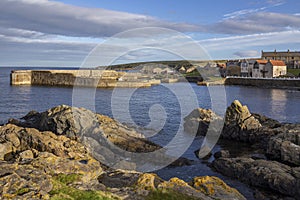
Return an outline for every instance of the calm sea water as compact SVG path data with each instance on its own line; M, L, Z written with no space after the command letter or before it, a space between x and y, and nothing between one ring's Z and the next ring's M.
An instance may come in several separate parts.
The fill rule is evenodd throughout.
M294 123L300 123L300 91L231 86L217 86L209 88L197 86L196 84L186 85L189 83L177 83L173 84L160 85L149 88L141 88L133 91L132 89L99 89L95 90L86 88L79 89L82 93L80 100L83 106L89 108L95 108L96 112L116 118L116 112L120 121L130 124L134 124L152 130L157 134L153 135L150 139L162 145L167 144L174 136L179 129L181 115L185 116L184 107L193 107L213 108L219 114L224 114L225 109L233 100L237 99L248 106L251 112L260 113L283 122ZM74 92L73 88L60 87L34 86L10 86L10 74L11 70L21 68L0 68L0 83L1 87L0 94L0 124L5 123L10 118L19 118L23 116L31 110L44 111L52 107L62 104L73 105L74 96ZM213 175L221 177L231 185L237 188L247 197L251 199L251 189L242 184L237 181L232 180L212 171L205 163L195 157L194 151L200 148L202 138L196 138L192 144L184 154L184 156L190 159L195 160L195 164L191 166L172 168L166 168L155 172L164 178L168 178L176 176L188 181L194 176ZM190 101L194 100L193 95L197 96L197 106ZM222 148L218 145L213 149L216 151ZM193 94L187 92L191 87ZM90 105L90 102L96 106ZM158 130L155 129L160 126Z

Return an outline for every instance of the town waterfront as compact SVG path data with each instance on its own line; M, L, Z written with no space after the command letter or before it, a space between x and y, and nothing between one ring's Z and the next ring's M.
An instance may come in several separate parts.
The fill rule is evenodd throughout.
M69 87L25 86L10 86L9 79L10 72L14 68L0 68L0 77L1 91L0 96L1 100L0 111L0 124L6 123L9 118L19 118L25 115L31 110L44 111L50 108L61 104L72 105L72 96L73 88ZM221 90L225 87L226 97L219 96L220 101L225 98L228 106L233 100L237 99L248 106L251 112L263 114L281 122L294 123L300 123L300 110L299 105L300 95L300 91L294 90L286 90L233 86L213 86L211 90ZM156 135L150 139L159 144L163 145L169 141L174 135L180 120L178 113L178 103L176 97L172 92L168 91L167 85L162 84L148 88L141 88L136 91L130 101L130 114L136 124L140 126L146 126L149 122L149 108L154 104L159 104L164 108L167 113L167 122L163 129ZM238 189L247 197L251 198L252 192L250 188L239 182L223 176L213 171L202 161L197 159L194 153L201 146L202 138L195 139L191 146L183 156L195 161L191 166L187 166L163 169L155 172L160 176L167 179L174 176L190 181L192 177L204 175L212 175L220 177L228 183ZM96 112L113 117L111 109L111 98L113 93L113 89L97 89L95 97ZM190 84L198 97L199 107L206 108L211 108L211 99L208 88ZM180 87L184 84L189 83L174 83L174 87ZM223 147L218 145L214 148L214 152L219 150ZM122 88L123 93L130 89ZM243 146L241 143L238 148ZM85 90L91 90L86 87ZM185 91L182 91L183 96Z

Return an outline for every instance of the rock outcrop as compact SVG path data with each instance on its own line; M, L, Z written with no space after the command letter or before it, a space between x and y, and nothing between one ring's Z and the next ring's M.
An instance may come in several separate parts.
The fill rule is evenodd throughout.
M222 138L237 140L247 142L250 140L252 134L258 131L258 129L262 127L262 126L258 120L251 114L247 106L243 106L239 101L235 100L226 110L224 126L222 133Z
M278 160L289 164L300 166L300 125L298 124L295 125L287 124L283 126L282 126L279 134L273 137L269 140L268 145L267 151L266 153L269 158L272 159Z
M228 186L221 180L215 177L196 177L192 183L187 183L177 178L173 178L168 181L163 180L155 174L144 173L119 169L109 168L98 160L91 150L92 143L86 141L87 137L81 133L98 135L97 139L104 139L119 146L136 152L151 151L160 147L148 141L141 135L112 119L102 115L94 114L88 110L63 106L58 106L43 113L31 112L24 117L24 121L12 120L7 124L0 127L0 191L1 199L103 199L130 199L137 200L154 197L165 198L182 197L194 199L218 199L223 197L227 199L245 199L238 191ZM104 143L97 143L97 148L103 150L95 152L98 157L114 156L100 146ZM74 121L73 111L77 113L78 121ZM127 166L131 164L124 161ZM126 144L126 139L131 144Z
M218 132L218 128L221 129L223 121L221 117L216 114L211 110L209 109L205 109L199 108L194 110L193 110L189 115L184 118L185 123L184 124L184 130L189 133L197 135L205 136L207 133L209 128L211 132L212 131L215 130L215 132Z
M235 178L252 186L258 188L256 196L259 199L270 197L272 199L291 198L300 199L300 180L299 176L300 156L300 124L284 124L259 114L251 113L246 106L235 100L227 109L225 114L224 125L221 135L221 139L238 143L242 142L249 145L249 150L239 157L234 157L234 154L226 150L222 150L214 154L215 159L210 165L217 171L229 177ZM210 117L215 115L212 111L208 112L203 109L196 109L185 120L185 129L197 127L197 124L204 129L217 117ZM200 135L204 135L205 131L199 131ZM261 194L266 192L267 197Z
M13 199L28 198L45 199L49 198L49 193L53 188L53 179L51 177L62 173L66 175L77 174L81 176L82 184L88 186L88 184L96 180L99 175L103 173L101 164L87 153L87 149L81 144L62 135L57 135L48 131L41 132L33 128L25 128L10 124L0 127L1 148L5 146L5 151L0 151L0 165L1 169L0 182L0 192L4 198Z
M109 187L113 187L117 190L121 188L125 185L134 189L138 194L143 195L148 195L156 191L172 191L176 194L182 194L187 197L198 199L208 199L206 200L215 199L245 199L237 190L230 187L220 179L216 177L211 177L207 176L203 177L195 177L191 183L188 183L178 178L174 177L167 181L163 180L155 174L151 173L140 173L132 172L119 171L115 172L111 172L99 177L99 181L105 185Z
M250 158L220 158L214 161L213 161L212 165L215 169L223 174L231 177L236 178L253 186L273 191L282 195L292 197L299 199L300 195L300 186L299 167L295 168L283 164L275 161L259 160L254 160Z
M175 159L165 154L163 148L161 151L161 146L155 144L145 138L142 134L137 132L133 129L126 126L115 120L103 115L94 113L83 108L79 108L62 105L41 113L31 111L21 120L12 119L8 122L19 126L35 128L41 131L50 131L58 135L63 135L69 138L83 143L91 154L100 161L116 168L131 169L136 169L136 162L142 163L153 162L157 164L164 163L170 160L170 164ZM132 153L144 153L158 151L154 156L158 156L150 160Z

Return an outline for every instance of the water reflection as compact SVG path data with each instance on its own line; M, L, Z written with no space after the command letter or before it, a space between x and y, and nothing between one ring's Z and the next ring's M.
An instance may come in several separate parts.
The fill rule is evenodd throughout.
M274 118L278 119L281 121L286 121L287 117L286 118L287 114L286 111L287 97L286 90L271 89L270 92L270 98L271 102L270 103L272 114L273 117L274 115Z

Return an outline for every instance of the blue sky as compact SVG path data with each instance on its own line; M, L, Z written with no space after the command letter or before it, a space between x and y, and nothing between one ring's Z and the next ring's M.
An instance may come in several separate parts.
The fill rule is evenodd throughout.
M189 1L169 0L160 1L156 0L71 0L0 0L0 66L80 66L94 48L98 45L98 56L98 65L107 64L113 60L117 63L154 60L187 59L226 59L250 57L259 57L261 50L300 50L300 0L214 0L210 1L188 0ZM155 31L147 27L158 27Z

